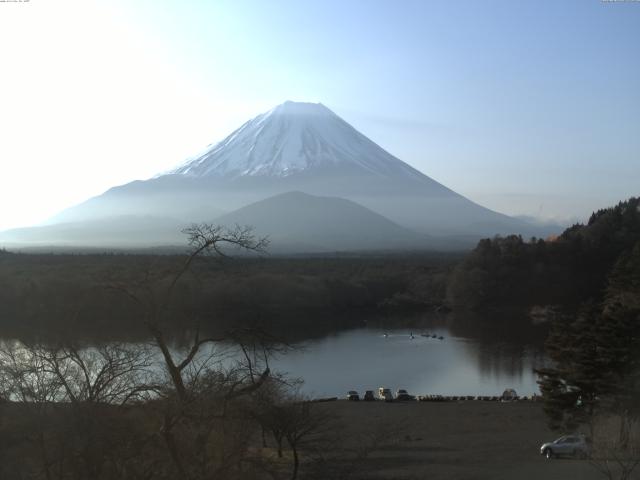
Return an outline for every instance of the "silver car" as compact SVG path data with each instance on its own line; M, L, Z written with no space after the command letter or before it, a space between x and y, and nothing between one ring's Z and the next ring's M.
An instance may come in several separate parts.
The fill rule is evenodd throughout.
M567 435L559 438L552 442L544 443L540 448L540 454L545 456L548 459L558 456L572 456L582 458L588 458L590 451L590 447L587 439L584 435L578 434L576 435Z

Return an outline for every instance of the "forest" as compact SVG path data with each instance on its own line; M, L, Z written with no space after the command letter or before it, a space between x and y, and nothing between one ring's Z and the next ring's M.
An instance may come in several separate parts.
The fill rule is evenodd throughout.
M425 253L421 255L390 255L337 258L238 257L226 258L198 256L176 290L172 303L171 323L176 333L194 328L196 322L202 330L220 332L237 325L258 325L279 334L286 333L294 337L319 335L340 329L360 326L369 318L384 318L408 312L432 311L443 308L447 276L462 254ZM160 288L184 262L185 255L67 254L6 254L0 254L0 325L7 336L30 337L36 335L47 337L71 334L91 340L138 339L148 334L137 319L140 313L123 292L125 288L142 287L153 290Z
M298 381L270 371L271 356L294 348L297 340L359 325L377 316L388 322L411 313L439 313L455 322L475 321L479 330L502 328L524 332L533 325L547 336L546 349L552 363L538 371L544 408L550 428L564 432L587 426L594 441L606 438L607 455L624 454L624 467L636 468L640 391L640 200L634 198L594 213L586 225L575 225L555 238L522 240L519 236L485 239L470 253L301 258L257 257L227 258L221 245L227 244L263 254L267 244L250 230L197 225L186 231L189 249L186 255L94 254L18 254L0 251L0 322L4 335L0 350L0 475L4 478L70 479L349 478L360 472L368 455L390 438L390 424L362 431L355 437L339 436L340 424L322 405L300 394ZM237 353L230 362L220 345L232 346Z
M269 256L267 247L261 256L222 257L206 255L198 256L174 293L171 318L176 334L193 328L221 332L238 325L256 325L279 334L311 336L362 325L365 321L379 319L387 325L411 312L419 314L437 312L452 326L461 325L497 330L507 323L513 331L538 325L547 332L551 320L577 311L584 302L603 300L608 275L618 260L640 240L639 199L632 198L615 206L594 212L586 225L575 225L554 238L525 240L520 235L482 239L471 253L442 253L438 252L302 257ZM75 254L68 253L36 254L13 253L0 250L0 324L5 335L18 337L68 335L96 340L139 338L147 333L136 318L141 314L122 291L135 286L156 291L183 263L185 255L103 253Z
M640 199L632 198L613 207L600 210L592 214L587 224L576 224L555 237L544 239L533 238L526 240L519 236L498 237L481 240L475 249L456 266L447 282L446 302L453 309L461 311L472 311L486 314L479 317L491 322L497 312L510 312L514 321L527 322L531 321L545 322L561 316L574 314L585 301L600 302L605 296L608 276L618 261L624 261L625 256L640 242Z

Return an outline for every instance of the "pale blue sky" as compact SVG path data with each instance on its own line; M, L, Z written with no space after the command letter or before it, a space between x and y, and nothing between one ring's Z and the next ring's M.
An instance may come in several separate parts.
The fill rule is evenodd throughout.
M22 206L10 213L2 212L0 228L37 221L116 184L147 177L179 163L206 144L220 140L245 120L286 100L322 102L388 151L453 189L486 206L505 213L564 219L584 219L591 210L640 193L640 2L562 1L383 1L361 0L284 1L70 0L64 3L33 0L26 4L0 4L0 47L5 67L0 85L0 127L6 138L0 144L0 156L6 174L0 178L0 200ZM33 199L47 196L46 205Z

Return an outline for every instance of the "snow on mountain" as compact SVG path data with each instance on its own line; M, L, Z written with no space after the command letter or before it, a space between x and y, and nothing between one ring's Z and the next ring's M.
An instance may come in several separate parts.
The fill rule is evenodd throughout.
M127 220L114 222L114 218L172 218L181 223L235 219L219 216L275 196L283 205L305 198L311 212L337 212L339 208L329 209L328 204L337 205L330 197L349 201L384 217L397 226L417 232L426 247L439 247L445 239L463 239L469 247L481 237L518 233L524 236L546 236L549 232L531 224L484 208L434 180L393 156L360 133L322 104L286 102L247 122L222 141L173 170L144 181L136 181L116 187L62 212L51 220L50 224L86 225L93 229L101 219L122 237L137 239ZM377 247L399 245L387 232L392 229L383 228L372 234L356 228L360 243L375 243ZM300 220L304 215L273 216L262 221L257 214L252 218L269 232L269 222L274 223L279 219L298 222L302 229L313 230L308 222ZM156 241L164 240L172 226L163 220L148 224L149 238ZM38 236L51 237L54 230L30 230L13 234L11 238L24 237L34 241ZM298 192L317 197L313 202L308 197L276 197L284 192ZM351 223L367 223L372 217L358 210L362 215L352 215ZM64 238L71 242L77 234L65 227ZM319 226L330 225L328 214L317 222ZM265 207L278 202L259 204L263 210L273 212ZM327 244L344 244L329 239L323 237ZM255 205L249 212L259 211Z
M359 132L322 104L306 103L288 101L247 122L222 141L168 173L197 177L223 176L227 177L256 176L286 177L299 172L317 169L337 169L360 170L379 175L402 174L413 176L421 176L419 172L391 155Z

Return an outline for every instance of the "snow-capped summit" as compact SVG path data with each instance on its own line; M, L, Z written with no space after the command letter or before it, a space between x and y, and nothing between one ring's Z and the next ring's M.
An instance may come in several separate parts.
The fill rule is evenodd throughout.
M148 180L133 182L113 188L57 215L50 223L84 225L102 218L106 231L117 226L125 237L132 239L131 218L153 218L155 241L164 238L160 226L174 221L173 232L179 232L183 225L195 221L247 222L260 226L262 234L290 233L299 226L296 241L309 245L309 238L301 231L318 232L309 226L315 222L320 227L335 224L336 218L343 218L341 225L349 225L362 245L369 240L377 245L398 246L388 233L402 227L422 235L447 237L446 246L458 245L456 238L470 244L482 236L516 233L539 236L546 235L522 221L494 212L476 204L398 159L364 136L322 104L286 102L247 122L222 141L175 169ZM380 221L373 222L381 228L376 235L363 228L374 218L352 204L340 203L336 198L352 202L374 214L382 215L398 228L387 228ZM341 229L341 244L325 236L315 240L328 248L343 248L348 232ZM342 207L354 213L347 222ZM251 205L249 217L243 209ZM291 192L303 192L296 195L281 195Z
M417 171L387 152L360 133L322 104L287 101L247 122L222 141L168 173L197 177L224 177L257 176L286 177L298 172L313 170L333 170L364 171L380 175L398 174L421 175Z

